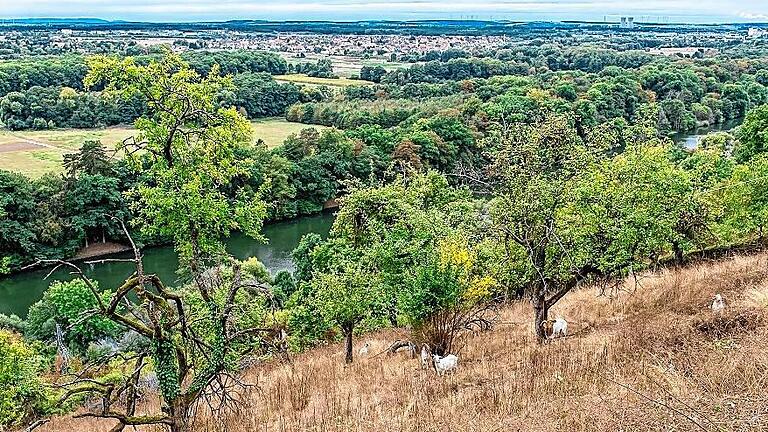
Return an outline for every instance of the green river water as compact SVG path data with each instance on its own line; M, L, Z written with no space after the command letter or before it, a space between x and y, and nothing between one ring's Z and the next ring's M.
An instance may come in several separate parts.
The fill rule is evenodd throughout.
M273 274L281 270L293 270L293 265L290 254L304 234L317 233L325 237L329 232L334 216L328 212L319 215L303 217L288 221L266 225L262 231L269 240L267 244L260 243L237 233L227 240L227 250L238 259L257 256ZM54 273L46 280L44 279L50 269L19 273L0 279L0 314L14 314L25 317L29 307L40 299L51 281L73 279L66 270L61 269ZM144 264L146 273L155 273L170 286L176 279L176 270L179 263L172 247L147 248L144 252ZM98 281L101 287L117 287L132 273L132 263L106 263L84 268L88 277Z

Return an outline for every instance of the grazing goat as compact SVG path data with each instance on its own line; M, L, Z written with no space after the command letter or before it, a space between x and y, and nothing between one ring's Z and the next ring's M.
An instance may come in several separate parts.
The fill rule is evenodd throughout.
M548 339L553 339L559 337L566 337L568 324L566 320L562 318L558 318L554 320L547 320L542 323L542 327L544 328L544 333Z
M725 304L724 300L721 295L722 294L717 293L714 297L713 301L710 307L713 312L716 313L722 313L725 308Z
M423 344L421 350L421 355L420 360L422 369L426 369L429 367L429 363L432 361L431 352L427 344Z
M358 354L361 357L367 356L369 353L369 346L370 346L369 342L366 342L363 347L359 349Z
M458 358L456 355L450 354L442 358L438 355L436 353L433 357L433 361L436 372L438 376L443 376L447 372L452 371L456 369L458 365Z

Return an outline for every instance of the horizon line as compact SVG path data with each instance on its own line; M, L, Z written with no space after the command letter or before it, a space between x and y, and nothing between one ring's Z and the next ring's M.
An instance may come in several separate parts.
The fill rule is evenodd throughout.
M0 17L0 23L18 21L44 20L57 21L80 21L95 20L115 24L224 24L238 22L285 23L330 23L349 24L369 22L413 23L437 21L444 22L514 23L566 23L605 24L619 23L621 21L603 20L573 19L507 19L447 18L389 19L378 19L374 18L364 19L283 19L275 20L271 19L237 18L214 20L192 20L188 21L178 20L131 20L116 18L103 18L92 16L67 17L57 16L26 16L22 17L6 18ZM722 21L700 22L681 22L639 21L635 20L635 24L686 25L768 25L768 21ZM605 17L618 18L625 17L637 17L630 14L623 15L617 14L612 14Z

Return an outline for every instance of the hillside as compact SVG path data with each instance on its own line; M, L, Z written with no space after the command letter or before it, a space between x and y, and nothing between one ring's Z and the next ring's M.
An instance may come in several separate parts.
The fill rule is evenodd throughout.
M247 370L243 379L255 385L238 412L222 419L199 413L195 430L262 431L365 431L388 430L411 431L692 431L768 431L768 396L763 389L768 378L768 325L768 253L646 274L621 288L597 297L594 286L572 293L558 304L553 313L569 320L572 336L537 347L532 334L530 307L525 303L512 304L502 310L499 324L491 331L467 336L457 373L441 379L432 371L419 371L418 361L402 356L375 355L395 339L406 337L406 331L389 331L358 337L355 348L370 340L372 355L344 369L341 344L329 345L295 356L291 365L269 364ZM108 430L109 421L55 419L40 431ZM722 293L728 305L724 313L717 315L707 308L714 293Z

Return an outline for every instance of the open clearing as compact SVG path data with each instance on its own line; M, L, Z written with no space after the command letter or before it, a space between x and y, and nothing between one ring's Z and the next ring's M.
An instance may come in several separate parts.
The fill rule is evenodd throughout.
M326 78L310 77L305 74L289 74L287 75L278 75L274 76L274 80L281 82L290 82L296 84L315 86L344 87L359 85L366 85L375 84L371 82L363 80L354 80L342 77L337 79L331 78Z
M409 67L415 63L391 62L383 57L362 58L349 56L337 56L323 54L305 53L305 57L299 58L294 56L289 53L279 53L287 62L294 64L310 62L326 59L331 61L334 72L340 76L347 77L360 74L360 71L363 66L368 66L372 67L381 66L388 71Z
M13 132L0 129L0 170L20 172L31 177L38 177L50 172L60 172L64 154L76 151L87 140L100 140L107 148L114 149L117 144L136 133L135 129L128 127L112 127L100 129L66 129L39 131L27 131ZM322 128L322 127L289 122L281 118L269 118L252 122L254 130L254 143L259 139L263 140L268 147L273 148L281 145L288 136L309 127Z
M464 333L457 372L438 378L433 370L424 370L406 354L378 355L395 340L410 337L405 329L384 331L355 337L355 352L368 341L371 354L345 367L342 343L334 343L294 356L291 363L268 362L245 370L240 378L255 386L242 394L243 404L227 416L212 416L203 409L197 413L194 431L404 431L436 432L441 431L613 432L618 431L768 431L768 394L764 391L768 375L768 254L763 253L640 275L639 285L629 280L621 289L604 291L589 287L570 293L551 311L551 316L561 316L569 320L569 336L540 346L534 342L531 304L515 302L500 310L500 319L491 331ZM107 430L115 424L108 420L76 419L70 416L53 419L42 431ZM726 298L726 310L717 314L708 308L714 294L720 292ZM157 412L160 400L155 396L145 399L136 414Z
M315 125L309 125L301 123L289 122L281 118L271 118L269 119L259 120L252 123L254 130L254 140L262 139L269 148L274 148L282 145L286 138L291 135L299 133L302 129L313 128L320 130L327 127Z

